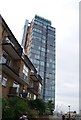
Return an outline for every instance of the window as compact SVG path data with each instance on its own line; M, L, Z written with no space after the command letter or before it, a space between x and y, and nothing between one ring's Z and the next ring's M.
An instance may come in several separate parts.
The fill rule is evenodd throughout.
M42 31L38 29L34 28L33 31L40 33L42 33Z
M30 94L28 91L27 97L29 97L29 93Z
M36 95L34 95L34 101L36 99Z
M33 59L30 58L31 62L33 62Z
M0 58L0 63L6 63L6 58L2 56Z
M41 65L42 66L44 66L44 62L42 60Z
M44 76L44 72L41 71L40 74L41 78L42 77Z
M46 30L46 26L44 25L43 26Z
M39 84L39 91L41 94L41 87L42 87L40 83Z
M3 76L2 79L2 84L3 86L7 86L7 78Z
M23 67L23 76L24 80L27 80L28 73L28 69L25 64Z
M42 35L44 36L41 38L46 39L46 36Z
M31 49L30 51L32 54L35 53L40 55L40 51L34 50L36 49Z
M55 73L55 70L52 70L53 73Z
M30 97L31 99L31 95L30 93Z
M37 21L39 20L35 20L34 23L38 25L42 26L42 23L40 22Z
M44 52L45 52L45 48L40 49Z
M48 29L54 31L55 31L55 28L54 28L50 26L48 26Z
M55 68L55 65L53 63L52 68Z
M55 86L52 86L51 89L54 90L55 90ZM54 84L54 83L53 82L53 84Z
M35 55L35 58L38 59L40 58L39 55Z
M31 47L34 48L34 44L31 44Z
M33 63L38 64L39 64L39 61L34 59L33 62Z
M45 43L45 40L43 38L42 42Z
M41 39L41 34L37 32L33 31L32 34L33 36L40 37Z
M50 57L50 62L52 62L52 59Z
M41 56L45 56L45 52L41 52Z
M44 71L44 66L41 66L40 64L40 71Z
M47 67L49 67L49 63L47 63Z
M38 48L40 51L40 46Z
M19 95L19 91L20 85L14 81L13 86L13 87L17 87L16 93L17 92Z
M49 53L49 49L47 49L48 54Z

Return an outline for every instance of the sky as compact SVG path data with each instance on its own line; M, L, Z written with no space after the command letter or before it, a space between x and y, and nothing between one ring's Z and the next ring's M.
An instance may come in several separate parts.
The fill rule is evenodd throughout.
M56 83L55 96L56 94L55 100L56 110L66 112L68 111L68 105L72 106L69 108L74 111L75 109L78 113L79 107L79 1L81 0L0 0L0 13L4 19L15 36L20 44L22 39L24 24L26 19L27 19L31 22L35 15L36 14L49 20L51 20L52 24L52 26L56 28Z

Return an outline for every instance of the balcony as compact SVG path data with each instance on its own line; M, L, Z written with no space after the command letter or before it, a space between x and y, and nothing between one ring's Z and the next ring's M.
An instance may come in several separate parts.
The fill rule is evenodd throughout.
M17 96L18 95L17 91L17 87L10 87L9 90L9 92L8 96Z
M22 98L27 98L27 92L23 93L22 93L19 91L17 91L17 87L10 87L9 90L8 97L15 97L16 96Z
M35 84L37 83L34 83L30 82L28 88L28 90L35 94L35 95L39 95L39 89L37 85Z
M29 76L27 76L23 73L21 77L23 80L27 82L27 84L29 84L28 77Z
M13 61L11 65L11 61L9 57L6 58L2 56L0 63L2 63L2 66L4 64L11 68L15 73L19 75L19 71L20 67L16 64L16 66Z
M14 44L10 39L6 37L6 39L2 41L2 49L6 51L12 58L16 59L20 59L20 57L22 54L22 48Z
M30 78L36 82L40 82L42 85L42 80L41 76L32 72L30 74Z
M2 56L1 60L0 61L0 70L5 73L12 78L17 82L20 84L24 84L23 85L27 84L28 86L27 82L22 79L19 75L19 67L17 65L13 64L13 66L10 65L10 61L9 60ZM2 67L1 68L1 66L2 66Z
M28 55L23 55L23 58L26 63L30 69L34 71L36 74L37 72L37 71L34 66L30 60L27 56Z

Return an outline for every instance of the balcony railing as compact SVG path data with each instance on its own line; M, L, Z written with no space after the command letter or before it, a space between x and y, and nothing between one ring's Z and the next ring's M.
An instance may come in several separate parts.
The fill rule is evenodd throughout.
M29 88L35 90L37 93L39 90L39 89L37 85L35 84L37 83L30 82L29 84Z
M14 65L10 67L14 70L14 73L15 71L18 75L19 73L19 71L20 67L14 64Z
M34 88L38 93L38 86L34 86Z
M17 87L10 87L9 90L8 96L16 96L22 98L27 98L27 92L24 93L19 91L17 93Z
M36 73L32 72L30 74L31 76L35 76L35 80L40 82L41 83L42 83L42 79L40 75Z
M5 58L3 55L0 60L1 65L2 64L5 64L9 66L15 73L19 74L19 70L20 68L21 67L17 66L18 65L13 63L13 65L12 66L10 58Z
M3 43L10 43L14 46L13 42L7 37L3 40Z
M29 87L34 88L34 83L30 81L29 83Z
M15 49L20 56L21 56L23 51L21 47L18 45L13 43L12 39L11 41L7 36L2 42L3 44L6 43L10 43Z

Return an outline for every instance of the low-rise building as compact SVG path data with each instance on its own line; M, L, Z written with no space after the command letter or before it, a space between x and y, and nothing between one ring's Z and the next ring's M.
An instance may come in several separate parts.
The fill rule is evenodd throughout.
M76 116L76 112L74 111L69 111L71 112L67 112L65 115L66 120L69 120L70 117L70 120L75 120Z
M2 97L16 96L23 97L29 99L33 99L40 98L41 92L42 79L40 75L37 74L37 71L32 63L27 56L23 53L23 49L22 48L15 37L10 29L1 15L0 18L1 20L0 25L0 47L1 45L0 54L1 52L0 57L0 76L2 84Z

